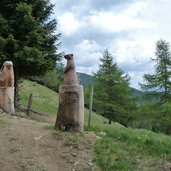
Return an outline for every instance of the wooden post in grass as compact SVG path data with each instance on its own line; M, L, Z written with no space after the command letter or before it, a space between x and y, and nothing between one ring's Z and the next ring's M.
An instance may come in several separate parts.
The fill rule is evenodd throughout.
M30 115L30 111L32 104L33 95L34 94L30 93L28 104L27 109L27 115L29 116Z
M94 85L92 84L90 92L90 97L89 110L89 114L88 123L88 127L90 127L91 121L92 110L93 102L93 97L94 89Z

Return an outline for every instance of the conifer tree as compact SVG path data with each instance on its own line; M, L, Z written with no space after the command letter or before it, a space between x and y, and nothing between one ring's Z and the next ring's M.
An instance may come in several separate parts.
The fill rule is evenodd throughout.
M118 121L126 126L127 124L128 114L131 109L133 106L132 100L129 93L130 93L129 86L129 81L130 79L128 75L124 74L124 72L120 69L119 68L116 63L113 62L113 58L110 53L106 49L105 51L102 58L100 58L100 63L98 71L94 74L95 78L94 97L94 107L101 113L106 116L109 120L109 124L110 124L112 120Z
M170 80L171 74L171 55L169 42L167 42L164 40L158 40L156 43L156 49L155 54L156 58L155 59L151 59L155 64L154 69L155 67L155 71L154 74L146 74L144 75L144 79L145 83L144 84L140 84L142 88L143 89L151 93L160 97L160 103L162 104L171 101L171 78Z
M19 78L30 75L36 75L44 73L48 70L52 69L56 66L56 61L59 60L60 56L57 52L57 48L59 45L58 41L60 34L56 34L56 26L57 24L55 19L51 19L50 16L53 12L53 6L49 0L1 0L0 9L0 62L1 66L5 60L11 60L14 64L16 94L18 94L18 82Z

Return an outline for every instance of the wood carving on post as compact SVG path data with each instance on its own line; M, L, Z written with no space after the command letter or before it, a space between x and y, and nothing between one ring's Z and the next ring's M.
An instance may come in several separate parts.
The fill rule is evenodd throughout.
M14 78L13 63L10 61L5 61L0 71L0 108L4 110L6 112L10 114L14 114L15 113L14 106Z
M72 84L77 85L79 85L77 76L76 71L75 62L74 64L73 54L67 54L69 55L65 55L64 57L67 61L67 64L64 71L64 86L65 84L68 85L74 85Z
M73 57L73 54L69 54L64 56L67 61L67 63L66 67L64 71L64 81L63 85L60 86L59 91L59 105L57 117L55 127L63 131L68 131L81 132L83 131L84 123L84 100L83 87L80 85L79 84L76 72L76 69Z

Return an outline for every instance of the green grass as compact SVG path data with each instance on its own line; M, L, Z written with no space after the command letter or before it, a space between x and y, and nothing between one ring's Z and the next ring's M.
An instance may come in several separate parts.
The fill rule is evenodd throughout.
M69 146L73 145L81 140L83 137L82 135L78 133L79 134L68 132L63 132L54 130L53 132L53 136L57 139L62 139L63 141L63 145L65 146Z
M114 123L110 125L103 123L108 120L93 112L91 122L91 128L87 128L88 118L88 109L85 109L85 130L95 131L98 137L95 145L94 152L96 161L101 168L105 171L116 171L114 170L123 171L160 171L164 170L165 163L170 162L171 164L171 136L168 136L161 134L154 133L146 130L140 129L136 129L126 128L118 123ZM30 81L24 80L21 86L21 90L20 92L22 105L27 106L29 94L33 92L33 104L32 108L40 112L48 113L52 115L56 115L57 111L58 103L58 94L49 89L42 86L36 83ZM71 143L75 140L75 136L69 139ZM105 131L106 135L103 135Z
M52 115L57 113L58 99L58 94L50 89L43 86L34 82L27 80L23 80L23 81L20 85L20 92L21 102L22 106L27 107L29 96L31 92L33 95L32 109L36 110L36 111L45 113L52 114Z
M9 151L10 154L13 154L17 152L19 150L15 148L10 148Z
M144 171L159 171L163 170L164 165L167 161L171 161L171 137L161 134L154 133L146 130L140 129L136 129L126 128L118 124L113 124L110 126L108 125L91 128L101 137L96 141L96 145L94 151L96 155L96 160L103 170L108 171L119 170L128 171L126 170L135 171L139 170ZM100 131L106 132L106 136L100 136Z
M3 125L7 123L6 119L2 118L0 118L0 125Z
M32 93L33 94L32 109L37 111L40 112L47 113L51 115L55 115L57 114L58 106L58 101L59 97L58 93L55 92L48 88L34 82L27 80L23 80L21 84L20 85L20 89L21 105L25 107L26 108L27 106L30 93ZM106 121L108 120L100 115L98 115L93 112L92 114L91 121L93 126L100 125L98 124L103 124L104 121ZM88 122L88 113L89 113L88 109L85 108L85 124L89 123Z

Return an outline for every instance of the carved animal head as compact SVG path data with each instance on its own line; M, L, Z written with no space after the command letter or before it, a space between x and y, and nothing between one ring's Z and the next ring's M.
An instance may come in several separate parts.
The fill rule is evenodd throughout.
M73 54L68 54L63 57L68 60L72 60L73 58Z
M2 70L5 68L9 70L12 69L13 63L10 61L5 61L3 65L3 69Z
M4 62L4 63L0 71L0 86L3 87L13 87L14 85L14 76L13 67L13 63L11 61L8 61Z
M0 71L4 71L2 70L6 69L4 70L8 69L8 70L12 69L13 65L14 64L10 61L5 61L2 66L0 70Z

